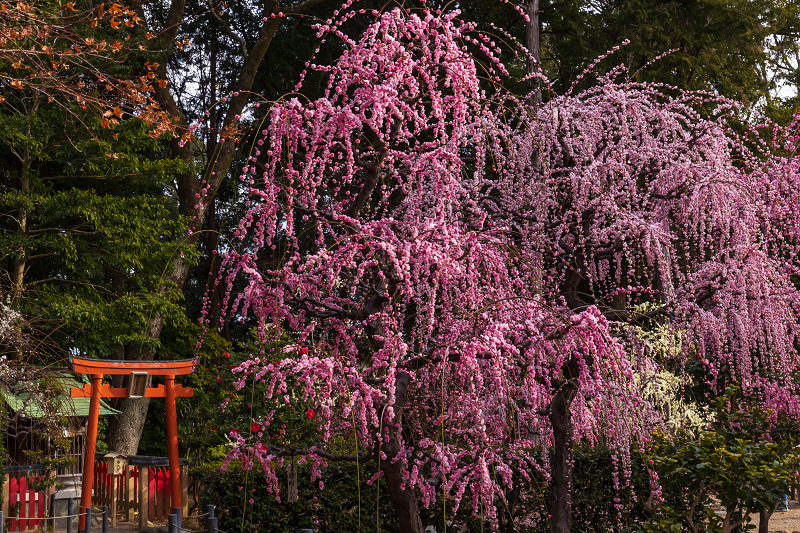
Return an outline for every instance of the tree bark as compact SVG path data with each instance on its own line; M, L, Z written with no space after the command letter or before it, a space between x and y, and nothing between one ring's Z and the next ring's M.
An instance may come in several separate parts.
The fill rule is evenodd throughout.
M109 425L107 437L109 450L127 455L136 455L141 438L151 398L120 398L116 408L123 413L114 418Z
M526 38L526 44L529 54L526 67L526 73L528 77L528 89L531 93L532 103L537 106L542 103L541 82L540 78L533 76L541 71L541 52L540 21L539 0L528 0L526 7L529 20L527 27Z
M396 438L391 437L388 443L384 442L381 448L388 458L379 462L389 491L391 500L396 514L400 531L410 533L423 533L423 526L419 512L419 506L416 492L403 483L403 462L399 460L393 463L399 451L399 444Z
M769 533L769 522L772 512L766 509L761 509L759 516L759 524L758 533Z
M554 457L552 465L551 490L549 506L551 529L551 533L570 533L573 474L573 440L574 430L571 419L571 402L577 391L577 382L573 379L578 376L579 369L577 360L573 355L565 365L563 370L565 377L555 393L550 405L549 418L553 427L554 441Z
M27 252L24 245L20 245L16 252L12 277L12 288L15 299L18 299L22 292L24 284L24 278L26 267L26 260ZM28 150L24 150L25 156L21 160L23 167L19 190L23 193L28 193L30 190L30 178L29 174L32 161ZM17 210L17 233L22 241L27 237L28 229L28 212L24 207Z
M419 512L419 505L416 492L403 482L404 462L397 456L400 452L400 444L397 436L395 424L400 417L400 411L399 407L404 401L411 375L405 372L398 372L395 387L395 417L391 420L384 421L383 435L388 434L389 438L388 442L382 442L380 449L385 455L386 459L380 458L379 462L390 494L390 498L394 507L400 530L405 533L423 533L423 526Z
M22 292L24 285L24 279L27 261L27 251L24 245L20 245L15 254L12 276L12 291L15 299L18 299ZM17 157L21 165L21 172L18 190L25 195L31 190L31 175L33 163L33 156L29 148L25 147L18 151L12 148L11 152ZM28 234L28 212L24 207L17 210L17 233L23 242ZM28 140L31 136L31 122L39 107L39 98L35 95L30 106L24 106L27 117L26 128L24 134Z

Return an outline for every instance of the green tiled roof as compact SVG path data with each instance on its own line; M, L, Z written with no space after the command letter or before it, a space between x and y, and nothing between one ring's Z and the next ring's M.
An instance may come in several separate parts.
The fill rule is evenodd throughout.
M70 391L71 387L82 387L84 383L78 379L66 374L44 378L46 386L57 389L59 393L54 398L56 405L56 412L58 416L79 417L87 417L89 413L90 398L70 398ZM46 414L46 406L36 400L28 401L30 387L25 384L14 390L0 385L0 394L11 410L18 412L30 418L40 418ZM103 416L120 414L121 412L110 407L105 401L101 400L99 414Z

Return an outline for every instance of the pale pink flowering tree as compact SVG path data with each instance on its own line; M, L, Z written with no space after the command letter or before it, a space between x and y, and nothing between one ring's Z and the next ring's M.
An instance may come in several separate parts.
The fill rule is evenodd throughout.
M726 125L737 113L728 102L656 86L617 82L610 75L586 93L557 97L530 111L477 75L484 71L492 81L505 74L492 41L451 15L412 14L398 9L381 15L357 42L341 35L347 47L334 66L309 66L330 76L326 96L309 103L293 98L276 104L242 178L250 186L251 206L238 231L245 251L227 255L228 282L243 274L247 289L228 298L231 312L255 318L265 343L286 328L310 351L306 356L258 354L239 368L242 387L252 380L266 383L267 400L294 392L314 404L322 438L316 447L292 451L242 439L230 458L261 464L277 490L276 469L288 455L307 455L318 467L331 460L372 461L386 480L402 531L422 531L418 505L447 504L454 513L466 497L473 511L494 519L505 490L541 468L552 482L552 531L569 532L572 441L600 441L617 450L622 475L630 468L626 453L634 441L645 436L656 419L634 385L635 363L620 343L628 329L664 319L684 332L686 355L701 358L712 376L723 369L771 402L796 411L795 393L787 376L796 366L798 294L789 277L796 272L796 212L780 201L793 160L770 164L766 147L752 149ZM353 455L333 455L325 444L343 435L356 441ZM546 446L555 446L555 462L547 465ZM480 69L467 45L482 53ZM339 31L329 23L320 33Z
M554 97L538 111L514 144L494 193L484 198L492 220L499 220L520 235L517 245L547 273L540 292L547 301L561 300L574 314L596 306L617 333L655 321L666 322L683 338L684 357L695 357L706 366L709 385L720 387L719 374L741 385L744 391L763 399L767 407L796 416L800 411L794 375L797 369L800 298L796 285L800 255L797 206L798 159L771 156L779 147L781 132L738 124L742 111L733 103L709 94L689 93L665 86L618 81L626 72L620 67L583 94ZM554 480L551 510L554 531L569 531L569 498L571 454L568 444L575 421L552 409L549 415L555 431L555 477L563 464L565 480Z

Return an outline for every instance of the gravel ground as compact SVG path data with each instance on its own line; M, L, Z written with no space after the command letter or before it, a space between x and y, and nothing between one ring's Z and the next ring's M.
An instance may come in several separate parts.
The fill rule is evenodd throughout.
M771 517L769 523L770 532L778 532L782 533L787 532L789 533L800 532L800 506L796 500L789 501L789 512L775 512ZM758 524L758 515L753 515L753 523Z

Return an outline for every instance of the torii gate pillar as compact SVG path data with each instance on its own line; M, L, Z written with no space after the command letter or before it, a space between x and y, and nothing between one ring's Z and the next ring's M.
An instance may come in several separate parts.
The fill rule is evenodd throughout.
M133 361L103 360L71 357L74 372L90 375L92 382L81 388L71 388L71 397L91 397L84 458L81 503L81 513L90 507L94 476L94 463L100 402L101 397L108 398L127 398L164 397L166 401L167 440L172 504L173 507L182 507L177 427L176 397L192 397L193 390L175 384L175 376L193 372L193 360L165 361ZM114 388L102 383L103 375L131 375L131 382L128 388ZM147 380L150 375L164 376L164 384L154 387L147 387ZM79 531L86 531L85 514L81 514L79 522Z

